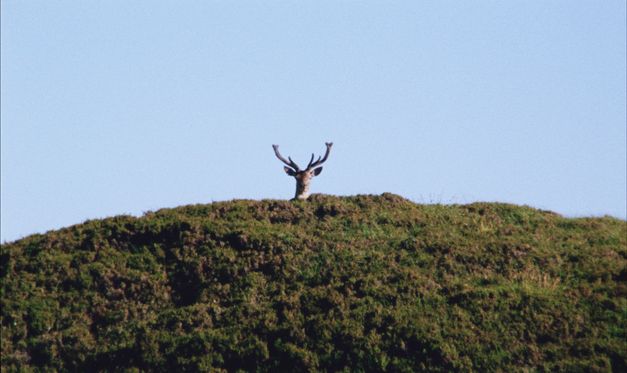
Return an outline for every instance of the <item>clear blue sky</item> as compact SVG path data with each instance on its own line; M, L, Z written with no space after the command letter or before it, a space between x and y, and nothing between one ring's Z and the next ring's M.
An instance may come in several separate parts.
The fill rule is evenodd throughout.
M272 1L268 2L186 1L1 1L1 240L6 241L92 219L120 214L138 215L157 208L240 198L292 198L295 186L273 154L271 144L277 143L298 162L306 163L311 152L323 153L325 140L336 143L322 174L313 181L312 192L341 195L392 192L422 203L467 203L475 201L502 201L549 209L568 216L609 215L626 217L626 13L624 0L558 1Z

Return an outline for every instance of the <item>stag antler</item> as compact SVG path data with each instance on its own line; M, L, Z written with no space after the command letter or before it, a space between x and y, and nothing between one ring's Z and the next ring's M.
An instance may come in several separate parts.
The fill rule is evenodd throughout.
M306 169L307 170L309 170L322 164L326 161L330 153L331 148L333 144L332 142L328 143L325 143L326 147L326 151L324 157L319 156L317 160L314 163L314 157L315 157L313 153L310 161Z
M278 147L279 149L279 145L272 145L274 151L277 158L287 165L293 168L296 172L300 171L299 166L288 156L289 161L284 158L279 152Z

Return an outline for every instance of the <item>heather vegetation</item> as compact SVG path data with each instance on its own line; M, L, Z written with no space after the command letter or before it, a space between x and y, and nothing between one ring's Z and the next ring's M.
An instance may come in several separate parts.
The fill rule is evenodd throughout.
M97 220L1 245L1 370L116 371L375 371L627 371L627 268L627 222L613 218L565 218L554 213L509 204L419 205L389 193L379 196L338 197L313 195L309 201L241 200L159 210L140 217L122 216Z

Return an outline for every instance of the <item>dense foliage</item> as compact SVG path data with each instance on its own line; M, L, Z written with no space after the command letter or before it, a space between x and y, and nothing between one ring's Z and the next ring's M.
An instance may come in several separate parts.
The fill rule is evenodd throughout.
M140 217L122 216L98 220L1 245L2 308L2 371L39 368L76 371L123 370L180 371L492 371L497 370L626 371L627 281L627 222L610 217L566 219L554 213L507 204L481 203L466 205L418 205L394 195L338 197L315 195L306 202L241 200L160 210Z

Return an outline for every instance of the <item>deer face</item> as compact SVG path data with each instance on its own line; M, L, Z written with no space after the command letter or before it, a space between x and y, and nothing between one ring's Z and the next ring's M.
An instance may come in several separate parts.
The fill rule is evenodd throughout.
M318 168L301 171L294 171L293 169L284 166L284 171L285 171L287 175L292 176L296 178L296 180L302 180L300 181L310 180L312 177L317 176L322 172L323 167L318 167Z
M309 185L312 178L319 175L323 168L318 166L325 162L329 155L332 143L326 143L327 148L324 157L319 157L314 163L314 153L307 167L302 171L295 162L289 157L287 160L281 156L278 150L278 145L273 145L275 153L278 159L285 163L288 167L284 166L284 170L288 176L293 176L296 180L296 190L295 199L307 199L309 195Z

